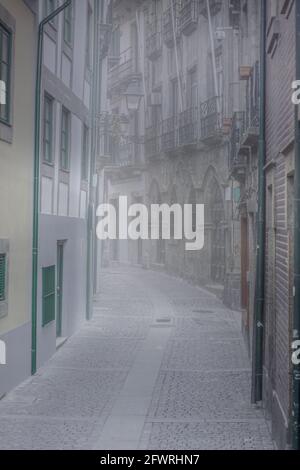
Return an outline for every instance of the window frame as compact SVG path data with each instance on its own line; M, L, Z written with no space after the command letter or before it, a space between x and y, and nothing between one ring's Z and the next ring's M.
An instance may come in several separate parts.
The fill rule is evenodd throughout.
M12 66L12 58L13 32L11 28L4 23L0 20L0 34L2 29L7 34L8 38L7 52L8 58L7 57L8 62L6 64L2 59L2 33L0 36L0 71L3 63L7 66L7 71L6 96L6 103L7 109L6 114L6 118L3 118L0 113L0 122L7 126L11 126L11 112L12 104L11 95L12 91L11 88Z
M86 29L87 27L86 34L86 46L85 59L86 69L91 71L92 70L93 62L93 56L91 46L92 48L93 40L93 27L92 23L93 11L89 3L88 2L87 8Z
M73 5L71 4L64 10L63 23L63 38L64 42L67 46L72 47L73 43L74 32L73 30L74 26L73 21ZM69 31L70 37L66 37L66 30L67 32L66 24L69 28ZM70 15L69 17L66 15Z
M53 165L54 163L54 154L53 150L54 150L53 146L54 142L54 131L53 133L54 127L54 98L49 95L50 94L45 93L44 96L44 103L43 126L43 162L49 165ZM47 136L46 129L46 116L46 104L50 104L51 105L50 112L51 110L51 115L49 121L50 128L49 129L50 136L49 137L49 142L46 139L46 134ZM49 143L50 154L50 159L46 158L46 143Z
M89 171L90 149L90 131L89 127L85 124L83 126L82 147L81 168L81 180L84 181L88 181L89 177Z
M66 172L70 172L70 157L71 127L71 113L66 107L62 106L61 115L60 141L60 170ZM66 148L63 148L63 143L66 143ZM64 130L64 121L66 123L66 127ZM65 155L65 159L63 158L63 154ZM66 121L63 120L66 116ZM66 137L66 140L63 138Z

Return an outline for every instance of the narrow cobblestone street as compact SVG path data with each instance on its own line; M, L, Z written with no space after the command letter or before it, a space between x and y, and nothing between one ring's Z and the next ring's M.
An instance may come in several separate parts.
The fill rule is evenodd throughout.
M29 379L0 402L0 449L164 449L273 449L269 431L261 411L250 406L250 365L240 330L240 315L225 308L214 295L163 274L129 268L117 268L104 271L102 292L95 301L94 318L66 343L37 375Z

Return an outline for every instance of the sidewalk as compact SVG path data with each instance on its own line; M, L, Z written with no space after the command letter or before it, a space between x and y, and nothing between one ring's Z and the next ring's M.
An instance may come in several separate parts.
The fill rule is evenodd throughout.
M128 268L118 268L103 272L103 291L95 301L94 318L66 343L37 375L29 379L0 402L0 449L164 449L272 449L272 444L266 423L260 411L250 406L250 365L240 331L239 313L228 311L214 295L163 274Z

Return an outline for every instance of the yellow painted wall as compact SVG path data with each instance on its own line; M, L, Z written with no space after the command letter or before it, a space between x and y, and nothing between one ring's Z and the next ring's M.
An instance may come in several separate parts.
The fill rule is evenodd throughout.
M13 143L9 144L0 140L0 239L8 239L10 244L9 258L8 301L8 316L0 320L0 334L7 332L29 321L31 317L31 278L32 214L33 204L32 200L33 188L34 123L34 101L36 34L34 16L22 0L0 0L0 4L9 11L16 21L14 60L13 120Z

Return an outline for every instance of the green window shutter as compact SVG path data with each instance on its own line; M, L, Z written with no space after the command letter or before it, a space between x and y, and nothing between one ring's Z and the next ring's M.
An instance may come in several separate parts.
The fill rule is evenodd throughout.
M43 298L42 313L42 325L45 326L55 320L56 295L55 276L56 271L55 266L49 266L51 267L46 267L42 269L42 294Z
M6 288L6 255L4 254L0 254L0 301L5 301L6 293L5 294Z

